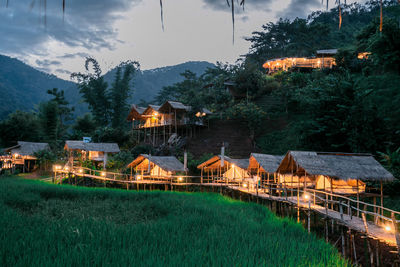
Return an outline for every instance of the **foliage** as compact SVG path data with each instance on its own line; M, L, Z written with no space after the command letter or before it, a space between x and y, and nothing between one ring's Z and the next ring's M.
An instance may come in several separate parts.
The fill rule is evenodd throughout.
M2 265L6 266L39 265L83 265L166 266L188 265L249 266L344 266L349 265L331 245L306 232L302 226L290 220L276 217L266 208L256 204L234 201L215 194L194 194L166 192L130 192L119 190L79 188L68 186L57 186L31 181L4 178L0 180L0 246Z
M249 128L252 133L252 135L257 134L257 130L265 119L266 117L266 113L255 104L250 102L241 102L237 104L236 104L226 111L227 117L229 118L246 121Z
M399 148L393 151L387 150L387 152L386 153L380 152L378 152L384 164L385 164L389 171L391 171L394 176L399 179L400 179L400 146Z
M74 137L71 139L75 139L79 140L86 136L92 136L96 128L96 123L93 117L90 113L88 113L83 116L76 119L74 124L72 127L73 133L71 137Z
M91 64L93 67L93 73L75 73L71 74L71 78L75 78L78 82L78 86L85 102L88 103L90 109L95 119L99 126L107 126L109 122L110 118L109 118L111 106L107 91L108 84L104 80L100 66L98 62L93 58L88 57L85 62L85 68L88 72Z
M127 100L128 101L131 90L130 83L134 73L140 66L138 62L128 61L120 63L117 69L111 89L108 88L108 84L104 79L99 63L93 58L86 58L85 67L88 72L89 70L89 66L93 65L93 73L72 73L71 78L77 79L80 91L86 103L88 103L89 107L98 126L103 127L109 126L111 121L113 128L122 127L126 114L129 108Z
M140 144L133 147L130 152L134 158L138 157L141 154L154 154L154 147L150 146L152 145L144 144Z
M125 122L127 112L128 114L129 108L128 101L130 96L131 90L130 83L136 70L139 70L140 66L138 62L126 61L128 62L122 62L117 68L114 82L110 91L112 114L112 127L115 128L122 127ZM121 73L124 69L123 74Z
M39 108L38 116L41 124L41 128L43 132L44 136L44 139L51 142L56 142L59 132L59 120L58 113L59 111L57 102L53 101L47 101L49 102L44 102L40 103Z
M37 162L41 170L50 171L52 170L52 164L56 162L58 157L57 156L53 151L46 150L42 150L42 151L35 152L34 156L37 157Z
M21 111L17 110L17 111L11 114L4 120L0 122L0 139L1 145L5 147L9 147L16 144L17 141L40 141L41 136L40 129L40 122L35 114Z
M379 23L378 19L363 29L361 33L357 36L358 46L358 50L371 52L370 58L371 58L377 71L396 72L394 73L400 74L400 28L398 23L395 19L389 18L385 18L383 22L383 28L382 32L379 32Z
M126 169L127 165L135 159L135 157L128 151L120 151L122 152L110 156L107 162L107 169L110 170L115 170L121 172L123 172L124 169Z

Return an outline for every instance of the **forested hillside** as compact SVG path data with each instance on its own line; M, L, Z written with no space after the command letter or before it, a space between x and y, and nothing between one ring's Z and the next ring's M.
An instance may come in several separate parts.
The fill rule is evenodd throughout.
M0 119L4 118L8 114L18 109L20 110L27 111L31 110L42 101L50 99L46 92L48 89L57 88L64 90L65 94L69 101L78 104L75 106L81 106L83 105L78 105L80 97L76 85L72 82L67 81L60 79L53 75L46 74L31 67L16 59L0 55ZM77 107L77 110L85 110Z
M46 93L48 89L57 88L60 90L64 90L66 99L75 107L75 115L81 115L88 111L87 106L82 100L77 87L74 82L63 80L55 76L39 71L28 65L16 59L0 55L0 93L2 97L0 99L0 119L5 118L8 114L18 110L29 111L35 108L40 102L49 100L50 96ZM131 85L135 84L135 88L131 93L130 102L135 103L139 103L142 99L146 101L151 101L162 88L180 81L184 78L178 75L186 70L190 70L199 75L203 73L207 67L213 67L213 64L206 62L187 62L175 66L171 66L148 70L138 72L133 79ZM111 85L116 69L114 69L105 74L105 79Z

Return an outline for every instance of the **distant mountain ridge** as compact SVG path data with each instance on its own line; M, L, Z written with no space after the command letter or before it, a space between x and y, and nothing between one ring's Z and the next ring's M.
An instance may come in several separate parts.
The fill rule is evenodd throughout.
M29 111L34 109L40 102L48 100L50 98L46 93L48 89L57 88L64 91L67 99L76 109L76 115L80 115L87 111L86 104L82 102L76 83L64 80L57 77L38 70L24 63L17 59L6 56L0 55L0 120L5 118L9 114L17 110ZM190 70L200 76L207 68L216 66L208 62L194 61L171 66L141 71L135 75L133 80L134 88L130 103L139 103L142 99L146 101L151 101L164 86L169 86L184 79L179 75L186 70ZM111 85L114 78L115 68L104 75L107 82Z
M184 72L185 70L189 70L199 75L203 74L206 69L215 67L215 65L211 63L203 61L191 61L176 65L146 70L136 73L134 78L132 81L134 87L131 102L137 104L142 100L147 102L152 101L159 91L165 86L169 86L174 84L183 80L183 78L180 74ZM105 79L110 85L113 81L116 69L114 69L105 74Z

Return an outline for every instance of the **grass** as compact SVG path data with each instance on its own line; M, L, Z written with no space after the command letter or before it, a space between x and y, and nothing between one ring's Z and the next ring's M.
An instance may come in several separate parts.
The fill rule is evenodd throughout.
M319 266L348 266L347 262L343 260L332 246L305 232L302 226L287 219L276 218L267 208L255 204L238 202L215 194L198 193L150 192L129 192L121 190L85 188L51 185L41 182L12 177L0 178L0 266L111 266L179 266Z

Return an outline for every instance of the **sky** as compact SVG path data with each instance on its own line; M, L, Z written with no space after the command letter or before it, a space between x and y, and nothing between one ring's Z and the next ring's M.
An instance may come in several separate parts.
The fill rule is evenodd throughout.
M275 21L281 17L292 19L296 17L304 18L312 11L325 9L320 0L246 0L245 9L240 8L236 3L235 36L233 43L231 11L225 0L163 0L164 30L162 29L159 0L66 0L66 7L64 16L62 10L62 1L47 1L46 8L43 7L44 0L10 0L7 8L4 0L0 2L0 54L17 58L39 70L52 74L64 79L69 79L71 72L83 72L85 58L89 56L96 58L105 72L116 66L122 61L135 60L140 62L142 70L174 65L189 61L199 61L235 63L238 58L248 52L250 43L243 38L251 36L251 32L261 30L261 26L271 21ZM335 3L331 0L330 6Z

